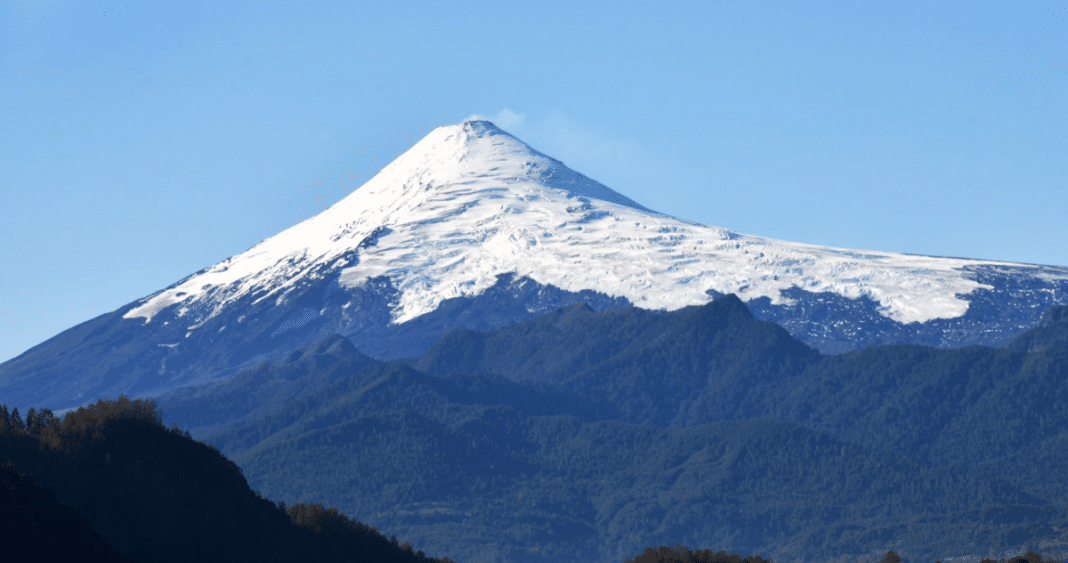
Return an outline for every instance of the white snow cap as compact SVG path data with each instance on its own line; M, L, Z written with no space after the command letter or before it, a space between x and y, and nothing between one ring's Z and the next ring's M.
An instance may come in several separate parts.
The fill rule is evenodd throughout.
M163 308L176 303L182 316L195 304L210 318L241 296L254 292L281 301L299 278L340 269L340 285L352 288L386 275L402 295L392 314L397 324L432 311L446 298L478 295L496 283L498 274L510 273L573 292L587 289L625 298L641 308L673 310L710 301L709 291L738 294L744 301L766 296L774 303L785 302L780 292L795 285L810 292L832 292L851 298L868 297L880 304L882 314L903 323L961 316L969 304L957 297L981 286L965 277L964 265L1004 263L839 249L749 236L656 213L534 149L487 121L471 121L436 129L358 189L327 210L249 249L144 300L124 316L149 320ZM359 249L356 264L339 259L376 232L376 242ZM189 320L194 329L205 317Z

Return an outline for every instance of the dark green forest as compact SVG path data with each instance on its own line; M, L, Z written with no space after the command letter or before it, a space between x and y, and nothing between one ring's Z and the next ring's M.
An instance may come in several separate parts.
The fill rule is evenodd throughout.
M690 551L683 543L749 553L747 561L927 562L965 556L1036 563L1037 552L1063 559L1068 550L1068 308L1056 308L1006 349L975 347L946 350L911 345L881 346L839 355L820 355L790 337L780 326L754 319L735 297L670 313L621 308L598 313L579 305L493 332L453 331L421 358L386 363L366 357L340 336L251 367L232 378L150 399L103 401L56 418L48 409L0 411L0 474L11 498L4 513L16 545L57 557L74 551L102 561L280 561L331 558L384 561L432 561L421 551L462 561L541 562L743 561L723 551Z
M620 561L651 545L717 545L783 560L823 560L848 555L874 561L892 547L908 562L967 555L993 557L1044 549L1063 555L1068 543L1068 431L1068 357L1061 309L1052 309L1041 324L1007 349L975 347L946 350L911 345L885 346L826 357L800 344L776 324L755 320L738 298L727 296L705 305L668 313L623 308L597 313L579 304L494 332L453 331L422 358L389 364L368 359L337 336L276 362L258 365L231 380L158 398L165 417L187 425L243 467L254 490L281 500L326 499L349 515L401 534L424 549L465 560L488 555L499 561ZM260 398L253 408L242 403L248 395Z
M29 409L24 421L17 408L0 407L0 486L4 491L0 512L6 556L24 558L132 563L138 561L305 561L309 560L451 562L451 558L432 559L404 544L321 504L276 504L251 492L241 476L241 470L212 447L192 440L187 431L163 428L154 402L119 397L117 401L103 400L58 419L48 409ZM678 545L647 549L623 563L774 563L755 554L744 558L724 551L694 550ZM1001 559L999 563L1054 563L1053 559L1030 552L1022 556ZM902 559L893 551L886 552L880 563L899 563ZM581 554L572 554L567 561L585 561Z
M221 562L314 561L452 562L449 558L433 559L398 541L321 504L275 504L250 490L239 467L211 446L193 440L187 431L162 426L154 403L120 397L115 401L103 400L57 419L48 409L27 409L24 420L18 409L0 405L0 480L5 491L2 509L4 555L16 560L57 560L139 562L217 561Z

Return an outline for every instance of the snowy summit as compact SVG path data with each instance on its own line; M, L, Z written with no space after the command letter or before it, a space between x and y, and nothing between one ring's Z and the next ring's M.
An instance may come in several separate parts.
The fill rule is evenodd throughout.
M227 304L249 294L282 303L298 279L340 270L339 285L352 288L384 276L401 294L393 309L393 323L402 323L434 310L446 298L479 295L508 272L569 291L593 290L614 297L624 297L639 308L671 310L707 302L716 294L735 293L745 301L767 296L774 305L785 301L781 291L796 286L811 292L832 292L851 298L866 296L879 304L881 314L902 323L959 317L968 310L968 302L958 297L982 286L967 276L964 266L1003 263L838 249L749 236L656 213L541 153L485 120L437 128L361 187L326 211L141 301L123 317L151 320L160 309L177 304L179 316L192 309L208 312L190 320L190 330L222 311Z

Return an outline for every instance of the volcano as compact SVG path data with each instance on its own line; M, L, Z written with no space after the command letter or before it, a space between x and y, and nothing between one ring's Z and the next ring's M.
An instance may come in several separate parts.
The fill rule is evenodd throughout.
M343 335L365 354L381 359L418 356L451 328L485 329L506 326L567 305L584 302L596 310L630 306L667 311L706 303L720 295L737 294L758 318L775 321L808 345L830 354L877 344L905 342L947 347L975 344L1002 346L1037 323L1049 306L1068 303L1068 268L832 248L747 235L658 213L542 154L486 120L437 128L357 190L325 211L238 254L115 311L73 327L0 366L0 391L9 403L42 405L58 410L117 395L149 396L229 376L256 363L277 358L332 334Z

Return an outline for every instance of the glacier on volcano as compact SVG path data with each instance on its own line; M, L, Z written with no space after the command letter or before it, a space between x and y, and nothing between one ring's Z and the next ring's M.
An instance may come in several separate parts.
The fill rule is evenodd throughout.
M246 294L283 301L297 279L325 270L340 270L340 285L357 288L371 279L387 278L401 295L393 307L393 323L402 323L433 311L447 298L479 296L505 273L572 292L589 290L622 298L641 308L672 310L709 301L712 295L734 293L746 301L766 296L774 306L790 302L782 291L796 287L812 293L834 293L849 299L866 298L878 303L879 313L902 324L963 316L970 304L960 296L984 287L964 268L1002 263L831 248L746 235L657 213L542 154L485 120L437 128L357 190L325 211L140 303L123 317L151 319L162 308L179 304L179 316L193 304L213 315ZM375 243L363 245L354 261L345 257L372 236Z

